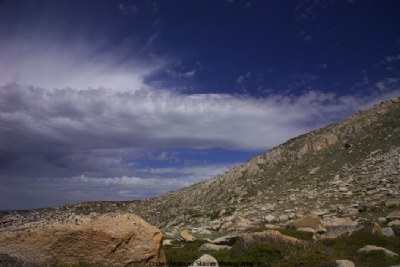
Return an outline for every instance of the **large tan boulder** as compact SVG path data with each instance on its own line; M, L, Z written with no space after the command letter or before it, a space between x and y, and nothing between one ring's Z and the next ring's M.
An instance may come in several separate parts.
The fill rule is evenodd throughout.
M88 263L98 266L127 266L134 263L165 262L165 258L162 248L162 235L161 231L134 214L108 214L97 216L71 216L66 219L50 219L27 223L19 226L10 226L0 230L0 253L18 261L44 266L62 265L67 266L76 265L80 263Z

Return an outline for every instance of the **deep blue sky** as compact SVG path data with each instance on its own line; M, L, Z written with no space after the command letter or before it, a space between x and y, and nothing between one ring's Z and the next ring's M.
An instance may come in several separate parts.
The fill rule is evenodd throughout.
M331 0L266 1L258 0L174 0L166 1L148 0L126 1L32 1L0 0L0 209L40 207L89 200L124 200L155 196L214 176L297 135L342 119L377 102L400 94L400 1Z

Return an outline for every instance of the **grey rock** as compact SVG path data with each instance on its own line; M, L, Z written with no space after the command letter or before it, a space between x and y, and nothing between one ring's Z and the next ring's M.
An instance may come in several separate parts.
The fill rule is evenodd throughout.
M228 235L220 237L211 241L210 242L210 243L218 245L233 245L235 243L239 236L234 234L232 235Z
M398 257L399 255L385 248L377 246L371 245L366 245L358 250L359 253L368 253L374 251L381 251L385 253L385 254L389 256Z
M400 220L395 220L390 222L389 221L388 226L392 227L395 226L400 226Z
M211 266L218 267L218 261L212 256L208 254L205 254L203 255L192 263L189 267L204 266Z
M390 221L399 220L400 220L400 210L397 210L390 213L390 214L386 216L386 219Z
M336 260L337 267L355 267L355 265L352 261L348 260Z
M393 232L392 228L388 227L384 227L386 228L382 228L381 231L382 235L383 235L387 237L394 237L395 235L394 230Z

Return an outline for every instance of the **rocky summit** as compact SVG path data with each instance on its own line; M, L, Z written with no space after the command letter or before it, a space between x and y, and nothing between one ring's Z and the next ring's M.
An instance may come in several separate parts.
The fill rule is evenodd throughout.
M194 236L208 236L220 233L238 234L249 229L262 227L270 229L283 228L312 233L314 241L347 236L361 229L375 235L382 235L396 237L400 234L400 215L400 98L395 98L379 104L368 110L361 111L345 120L294 138L250 160L246 163L212 179L154 198L137 201L113 202L90 202L51 208L26 211L15 211L3 212L0 219L1 235L1 253L13 254L37 255L46 260L43 251L47 249L54 249L67 254L72 252L62 251L61 246L43 247L41 251L28 251L23 253L18 239L33 240L25 229L27 225L42 225L31 234L45 238L46 232L59 233L57 229L66 227L51 219L66 220L78 217L78 223L67 227L75 233L82 233L87 227L90 214L101 216L111 213L120 214L137 214L150 223L163 230L167 236L179 238L179 233L185 233L184 238L190 235L190 242L198 242ZM143 257L138 261L159 257L158 239L152 241L154 253ZM119 232L113 244L110 240L107 246L110 253L124 239ZM83 241L84 237L70 233L67 237ZM66 237L50 235L55 238L61 243ZM3 245L6 238L13 240L8 246ZM343 264L343 259L338 259L337 264ZM277 237L279 232L273 232Z

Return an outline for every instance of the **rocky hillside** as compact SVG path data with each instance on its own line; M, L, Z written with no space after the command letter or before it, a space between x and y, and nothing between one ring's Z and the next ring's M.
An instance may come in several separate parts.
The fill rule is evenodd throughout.
M113 211L132 212L139 215L147 221L168 232L174 232L184 228L206 232L224 229L228 230L244 228L266 222L283 223L303 216L313 211L322 216L355 217L379 217L386 208L399 206L398 201L400 186L400 97L382 103L368 110L360 112L340 123L331 125L292 139L253 159L248 162L212 179L155 198L138 201L120 202L91 202L54 208L20 212L7 212L2 214L1 227L6 227L53 216L66 217L76 214L105 213Z
M134 203L134 210L140 213L144 218L162 228L169 230L187 225L211 228L229 228L268 221L284 221L297 218L311 211L315 211L332 215L343 215L356 216L365 211L382 209L386 203L396 205L399 194L400 176L400 97L380 104L367 111L359 112L346 120L292 139L274 148L265 154L252 159L244 165L236 167L224 174L207 181L156 198Z

